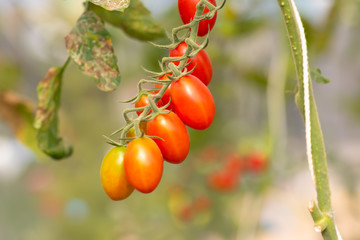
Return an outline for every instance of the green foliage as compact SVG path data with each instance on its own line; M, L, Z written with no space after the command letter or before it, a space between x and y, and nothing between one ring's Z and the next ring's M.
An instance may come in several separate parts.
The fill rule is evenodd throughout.
M111 36L105 28L102 20L92 11L86 11L79 19L72 31L66 36L65 41L66 47L69 54L72 59L83 72L95 78L95 81L99 89L105 91L110 91L116 89L120 83L121 78L120 76L120 72L117 65L117 59L114 53L111 40Z
M34 122L34 126L37 130L37 139L39 147L46 154L55 159L60 159L68 157L72 154L73 150L72 146L58 135L58 111L60 104L62 77L64 67L51 67L44 79L40 82L37 89L39 101Z
M124 11L129 5L130 0L88 0L88 1L100 6L107 10L111 10L109 11L115 10L120 11Z
M144 7L144 5L138 0L131 0L130 5L123 13L107 11L99 6L93 4L89 4L88 9L93 11L97 13L103 20L123 30L127 34L131 37L144 41L149 41L166 36L163 28L151 15L150 11Z
M326 84L330 82L330 80L322 75L321 70L318 68L311 68L310 71L311 79L312 79L318 83L321 84Z

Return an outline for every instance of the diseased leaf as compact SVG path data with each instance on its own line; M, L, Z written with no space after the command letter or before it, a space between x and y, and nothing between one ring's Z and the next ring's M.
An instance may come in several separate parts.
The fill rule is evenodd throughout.
M39 150L36 143L36 131L33 127L33 113L35 108L31 101L20 95L14 92L10 91L0 92L0 117L8 124L18 140L24 144L32 150L37 154L41 154Z
M111 37L107 30L104 27L103 21L92 11L87 11L80 17L72 31L65 37L65 44L68 52L71 58L79 67L83 72L95 78L98 88L104 91L111 91L117 88L121 80L120 73L117 64L117 60L112 46ZM99 7L105 11L103 8Z
M311 79L312 79L318 83L321 84L326 84L330 82L330 80L322 75L321 70L318 68L311 68L310 71Z
M131 37L144 41L150 41L165 36L165 32L163 28L151 15L150 11L144 7L140 0L131 0L129 7L122 13L113 11L114 12L108 11L100 7L93 4L89 4L89 9L97 13L102 19L111 24L122 29Z
M39 84L37 89L39 101L34 122L34 126L37 130L37 139L39 148L46 154L55 159L60 159L68 157L72 154L73 150L72 146L65 140L58 136L58 110L60 106L61 89L63 69L62 67L53 67L49 69L47 74L43 80Z
M34 124L35 129L48 129L50 126L54 118L57 113L58 107L60 100L61 82L62 68L58 68L52 67L48 71L45 77L38 85L37 89L39 102L36 110L36 114Z
M125 9L129 6L130 0L88 0L89 2L93 2L92 3L102 7L107 10L111 11L115 10L119 11L123 11Z

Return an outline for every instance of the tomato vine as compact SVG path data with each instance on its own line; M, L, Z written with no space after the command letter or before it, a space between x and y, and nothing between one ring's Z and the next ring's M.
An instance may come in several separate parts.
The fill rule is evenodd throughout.
M225 5L225 0L217 7L214 1L203 0L187 1L179 0L179 11L181 15L185 11L195 11L191 21L182 19L185 24L173 29L170 39L171 43L167 45L153 45L170 51L176 49L182 44L179 56L171 56L162 58L160 65L161 72L155 72L145 69L150 75L149 79L141 79L138 84L138 95L125 102L135 104L135 108L127 108L123 112L126 125L113 133L112 135L120 134L119 143L106 136L107 142L116 148L126 146L123 168L127 179L132 186L141 193L148 193L154 191L161 179L163 171L163 160L176 164L183 162L187 156L190 148L190 140L185 124L192 128L200 130L208 128L214 119L215 105L210 91L205 84L210 82L212 74L205 74L202 80L191 74L198 65L191 65L193 59L200 53L199 61L210 66L203 66L203 70L207 67L211 68L211 63L204 49L207 45L209 32L215 21L217 11ZM208 27L207 35L201 44L197 44L197 36L203 36L205 27ZM152 84L155 88L147 89L142 86L146 84ZM180 4L185 2L189 4L190 10L185 8ZM212 21L201 25L202 31L198 32L200 24L208 20ZM108 174L101 170L101 176ZM107 163L107 155L102 163ZM118 178L123 182L123 174ZM107 189L106 181L103 187ZM132 118L137 113L136 117Z
M141 79L138 84L138 94L133 98L124 102L129 103L135 103L141 99L143 94L147 94L149 105L142 107L129 108L124 110L123 115L126 122L126 125L112 133L111 136L120 133L119 143L107 137L108 143L117 146L126 145L127 141L132 140L145 134L140 130L139 123L153 119L154 119L159 112L165 113L169 112L165 109L171 104L171 100L165 106L159 107L155 104L162 99L166 91L169 87L171 83L176 81L181 78L190 74L194 71L194 68L189 70L186 67L190 65L190 61L199 54L203 54L203 49L208 45L208 34L200 45L197 43L199 23L207 19L211 19L216 15L217 11L223 7L226 1L225 0L217 6L215 6L207 0L201 0L197 2L195 15L192 21L173 29L170 38L171 43L167 45L159 45L152 43L154 46L171 51L183 43L187 44L186 50L184 51L182 56L171 57L171 56L162 58L160 64L161 72L156 72L144 69L147 73L151 74L150 79ZM150 89L143 89L143 84L150 84L159 85L163 86L160 90L156 88ZM131 128L135 128L136 137L125 137ZM143 111L140 115L134 119L130 118L129 113ZM167 76L168 80L159 80L159 77ZM209 9L209 11L205 13L204 12L205 7ZM149 136L153 138L157 136ZM149 114L151 110L153 112Z

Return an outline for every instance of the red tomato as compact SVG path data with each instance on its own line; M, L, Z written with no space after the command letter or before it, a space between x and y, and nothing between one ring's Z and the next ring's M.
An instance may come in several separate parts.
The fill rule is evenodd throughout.
M113 200L121 200L126 198L133 192L134 188L128 181L125 175L124 164L124 159L125 147L114 147L107 153L102 162L100 172L101 183L107 195Z
M175 164L183 162L188 154L190 146L190 140L188 132L184 124L178 116L175 113L171 112L167 114L161 114L157 115L154 119L148 122L147 127L147 134L151 136L158 136L164 140L157 139L153 139L156 143L160 149L164 159L171 163L175 163Z
M237 187L238 183L238 176L235 175L225 171L220 171L222 172L216 172L212 174L208 177L208 184L211 188L215 190L220 191L228 192L233 190Z
M190 74L197 77L206 85L207 85L211 82L213 72L212 67L211 61L208 55L204 49L203 49L193 58L188 60L187 62L190 62L187 68L189 71L193 69L195 70ZM171 50L169 56L172 57L180 57L184 55L187 48L187 43L183 42L176 47L176 48ZM179 61L174 61L175 65L179 65Z
M251 171L256 173L260 173L264 171L267 167L267 163L268 164L266 155L260 152L253 152L247 156L247 168Z
M162 155L160 150L156 144L153 140L147 137L142 137L131 141L129 145L127 146L124 157L124 163L125 173L128 180L132 186L139 191L143 193L150 193L156 188L160 181L162 176L163 168L163 160Z
M170 93L171 85L170 85L165 92L163 96L159 101L159 102L161 101L162 106L167 105L165 104L169 103L170 99ZM168 80L168 77L165 75L163 75L163 76L158 79L160 80ZM162 89L161 88L164 86L160 84L156 84L155 87L156 88ZM170 103L170 104L167 108L168 110L172 110L172 103Z
M139 97L141 98L135 103L135 107L137 108L140 107L144 107L148 105L149 104L148 95L149 94L143 94ZM159 107L163 105L160 98L160 100L155 104ZM142 110L140 111L136 111L137 115L139 115L144 111ZM152 112L152 110L148 111L151 112Z
M171 92L172 105L176 113L184 123L190 127L195 129L202 130L208 128L211 124L214 118L215 112L215 106L213 98L208 88L196 77L191 75L188 75L183 77L172 83Z
M184 24L186 24L190 22L194 17L196 12L196 7L197 3L201 0L178 0L178 7L180 16ZM210 31L213 27L215 23L217 15L217 13L216 12L213 18L200 21L197 35L200 36L205 36L208 32L210 28ZM208 0L209 2L215 6L216 6L216 1L214 0ZM210 11L209 10L206 6L202 14L204 14Z

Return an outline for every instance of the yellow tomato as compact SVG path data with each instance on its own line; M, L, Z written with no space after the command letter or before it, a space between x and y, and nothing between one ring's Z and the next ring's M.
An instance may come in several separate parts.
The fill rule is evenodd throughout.
M126 177L124 169L124 155L126 147L114 147L107 153L102 162L100 173L101 183L107 195L113 200L122 200L126 198L133 192L134 188L135 187L131 186Z

